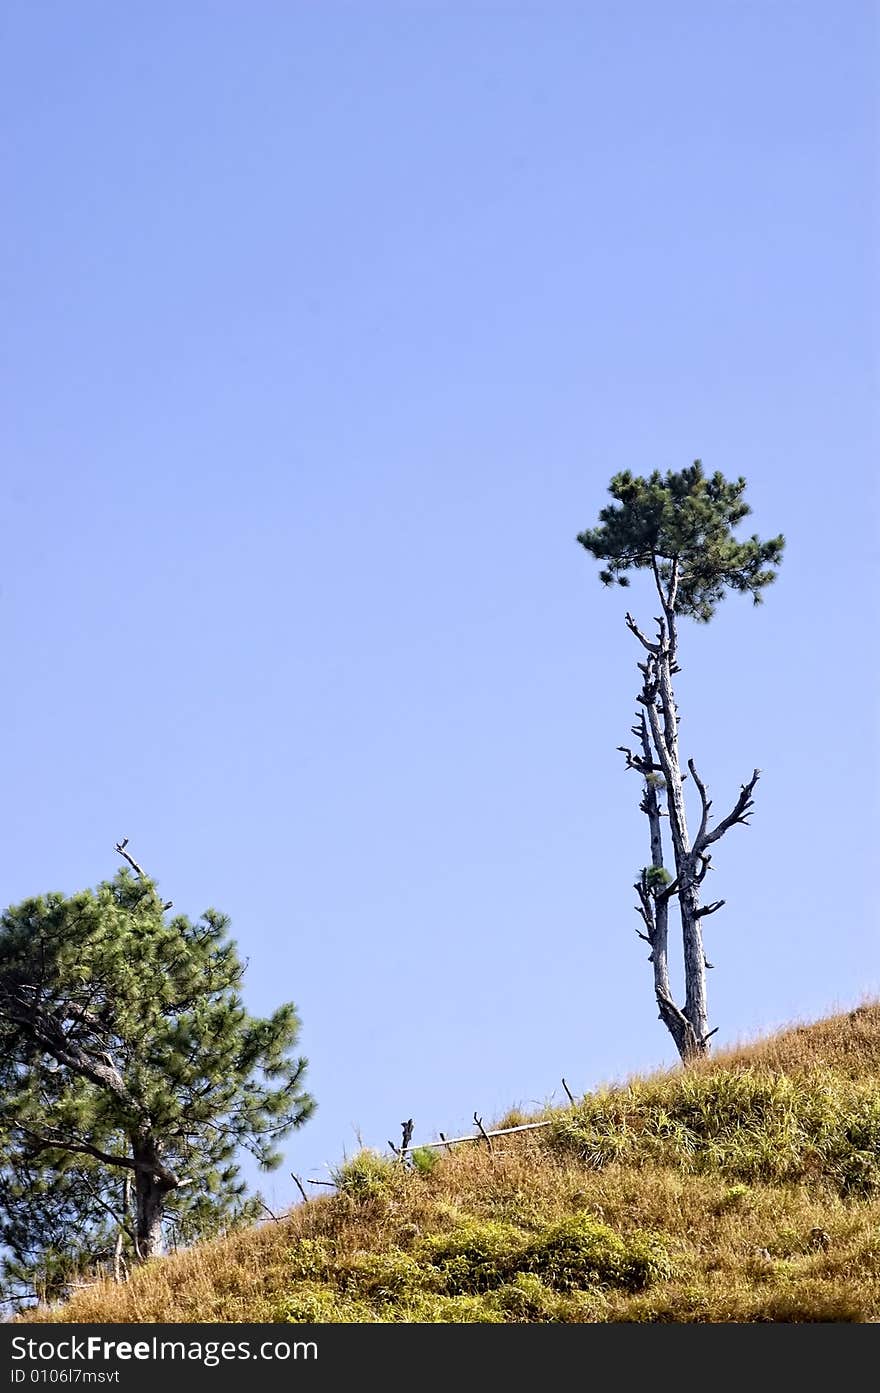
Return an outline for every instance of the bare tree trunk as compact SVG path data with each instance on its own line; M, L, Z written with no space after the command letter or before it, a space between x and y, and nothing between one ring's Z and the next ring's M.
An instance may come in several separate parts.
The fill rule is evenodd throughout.
M646 782L640 807L649 819L652 872L644 871L635 886L640 902L637 908L648 931L639 935L650 944L655 992L661 1019L668 1028L683 1061L706 1055L713 1030L709 1030L706 985L706 961L701 920L723 906L723 900L702 907L700 889L712 857L707 848L736 822L745 822L752 805L751 795L759 775L758 770L743 788L732 813L710 832L707 821L711 802L691 759L688 765L701 799L702 813L699 830L693 843L689 834L683 784L687 776L681 769L678 738L679 719L671 680L678 670L675 602L678 583L678 563L673 561L668 578L664 581L655 563L654 577L663 610L654 642L644 635L629 613L626 617L627 625L648 653L645 663L638 664L644 680L637 699L643 708L632 731L640 740L642 754L634 755L627 747L620 747L627 757L627 765L642 774ZM676 1006L670 989L668 963L668 905L673 893L678 900L682 932L686 1000L683 1009ZM675 875L669 883L663 860L660 788L665 798L665 814L669 820Z
M686 996L683 1014L686 1028L680 1020L674 1036L682 1058L688 1059L705 1053L708 1030L704 953L699 910L699 891L687 822L682 775L679 760L677 731L678 720L671 680L672 653L671 644L667 641L662 643L655 661L649 664L645 695L654 749L662 768L666 786L666 797L675 867L676 893L679 904L682 930ZM660 1003L661 1014L668 1025L668 1005ZM659 717L662 713L662 729Z

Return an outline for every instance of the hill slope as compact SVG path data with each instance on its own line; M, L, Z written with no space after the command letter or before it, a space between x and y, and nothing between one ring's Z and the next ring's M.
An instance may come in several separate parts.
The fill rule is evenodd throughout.
M549 1127L496 1140L491 1155L484 1145L466 1144L448 1153L418 1153L413 1169L366 1151L339 1168L338 1192L299 1206L283 1219L148 1265L123 1286L102 1284L83 1291L62 1310L32 1312L25 1319L74 1322L649 1321L851 1321L880 1319L880 1008L880 1002L778 1035L683 1071L674 1071L588 1096L572 1108L544 1113ZM526 1120L512 1115L501 1126Z

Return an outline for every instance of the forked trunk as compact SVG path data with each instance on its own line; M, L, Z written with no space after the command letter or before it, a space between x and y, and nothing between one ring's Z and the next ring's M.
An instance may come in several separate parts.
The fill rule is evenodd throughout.
M688 829L678 739L678 714L671 680L677 671L676 600L680 566L674 558L665 584L655 557L652 569L663 611L654 642L643 633L629 612L626 616L626 625L647 651L646 661L638 665L644 680L637 699L643 709L632 732L640 738L642 753L636 756L625 746L618 747L627 757L627 766L641 773L646 783L640 807L650 821L651 869L645 868L635 886L640 902L637 908L647 930L639 935L651 945L655 993L660 1017L671 1033L683 1062L707 1055L710 1036L706 994L706 963L701 920L724 906L724 900L701 906L701 885L712 859L708 848L736 823L747 824L759 771L743 786L732 811L713 828L709 828L710 799L692 760L687 763L701 802L700 826L692 842ZM671 994L668 966L668 907L673 894L678 900L682 931L686 1003L679 1009ZM661 817L668 816L675 875L671 882L664 866ZM660 789L665 797L665 808L661 806Z

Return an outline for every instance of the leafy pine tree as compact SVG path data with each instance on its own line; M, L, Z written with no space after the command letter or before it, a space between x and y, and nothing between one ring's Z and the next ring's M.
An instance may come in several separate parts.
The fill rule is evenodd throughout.
M72 896L49 894L8 909L0 919L0 1242L7 1251L7 1277L11 1290L39 1275L44 1289L57 1295L75 1265L87 1265L114 1249L136 1263L160 1252L169 1225L186 1242L252 1212L235 1157L242 1147L266 1170L280 1163L277 1143L308 1118L315 1105L303 1088L306 1061L293 1053L300 1027L294 1006L282 1005L266 1020L248 1016L239 993L244 970L223 915L209 909L196 924L181 915L170 918L154 884L120 844L117 848L130 864L111 881Z
M744 784L730 814L710 828L711 800L691 758L687 765L700 798L700 822L692 840L688 828L679 751L679 718L671 680L678 671L678 617L684 615L704 624L710 621L728 589L749 595L759 604L781 561L785 538L737 540L732 531L752 511L744 500L745 478L730 482L719 472L706 477L700 461L679 472L653 473L645 479L624 471L613 478L608 489L615 501L600 512L599 527L580 533L577 540L593 557L605 563L599 575L604 584L627 586L630 570L650 571L662 609L654 639L648 638L628 612L625 623L647 653L639 666L643 681L637 699L641 707L632 730L639 741L639 752L619 747L645 784L640 807L649 820L652 865L643 869L635 885L645 929L639 936L649 943L658 1009L683 1059L706 1054L711 1034L708 1023L702 919L723 907L723 899L701 906L701 886L712 860L710 849L734 823L747 823L759 770ZM671 898L678 899L684 949L685 1003L680 1009L672 999L668 963L668 917ZM668 817L675 876L665 870L661 818Z

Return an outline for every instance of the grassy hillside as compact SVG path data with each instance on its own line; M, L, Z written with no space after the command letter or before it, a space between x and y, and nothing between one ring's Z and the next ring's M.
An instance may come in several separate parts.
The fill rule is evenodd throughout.
M717 1057L688 1070L665 1073L588 1096L576 1106L543 1114L552 1124L539 1131L497 1139L491 1155L483 1144L462 1145L450 1153L418 1153L413 1169L366 1151L339 1168L336 1192L301 1205L281 1220L146 1266L126 1286L98 1285L83 1291L63 1310L34 1312L27 1320L126 1322L190 1321L355 1322L850 1321L880 1320L880 1002Z

